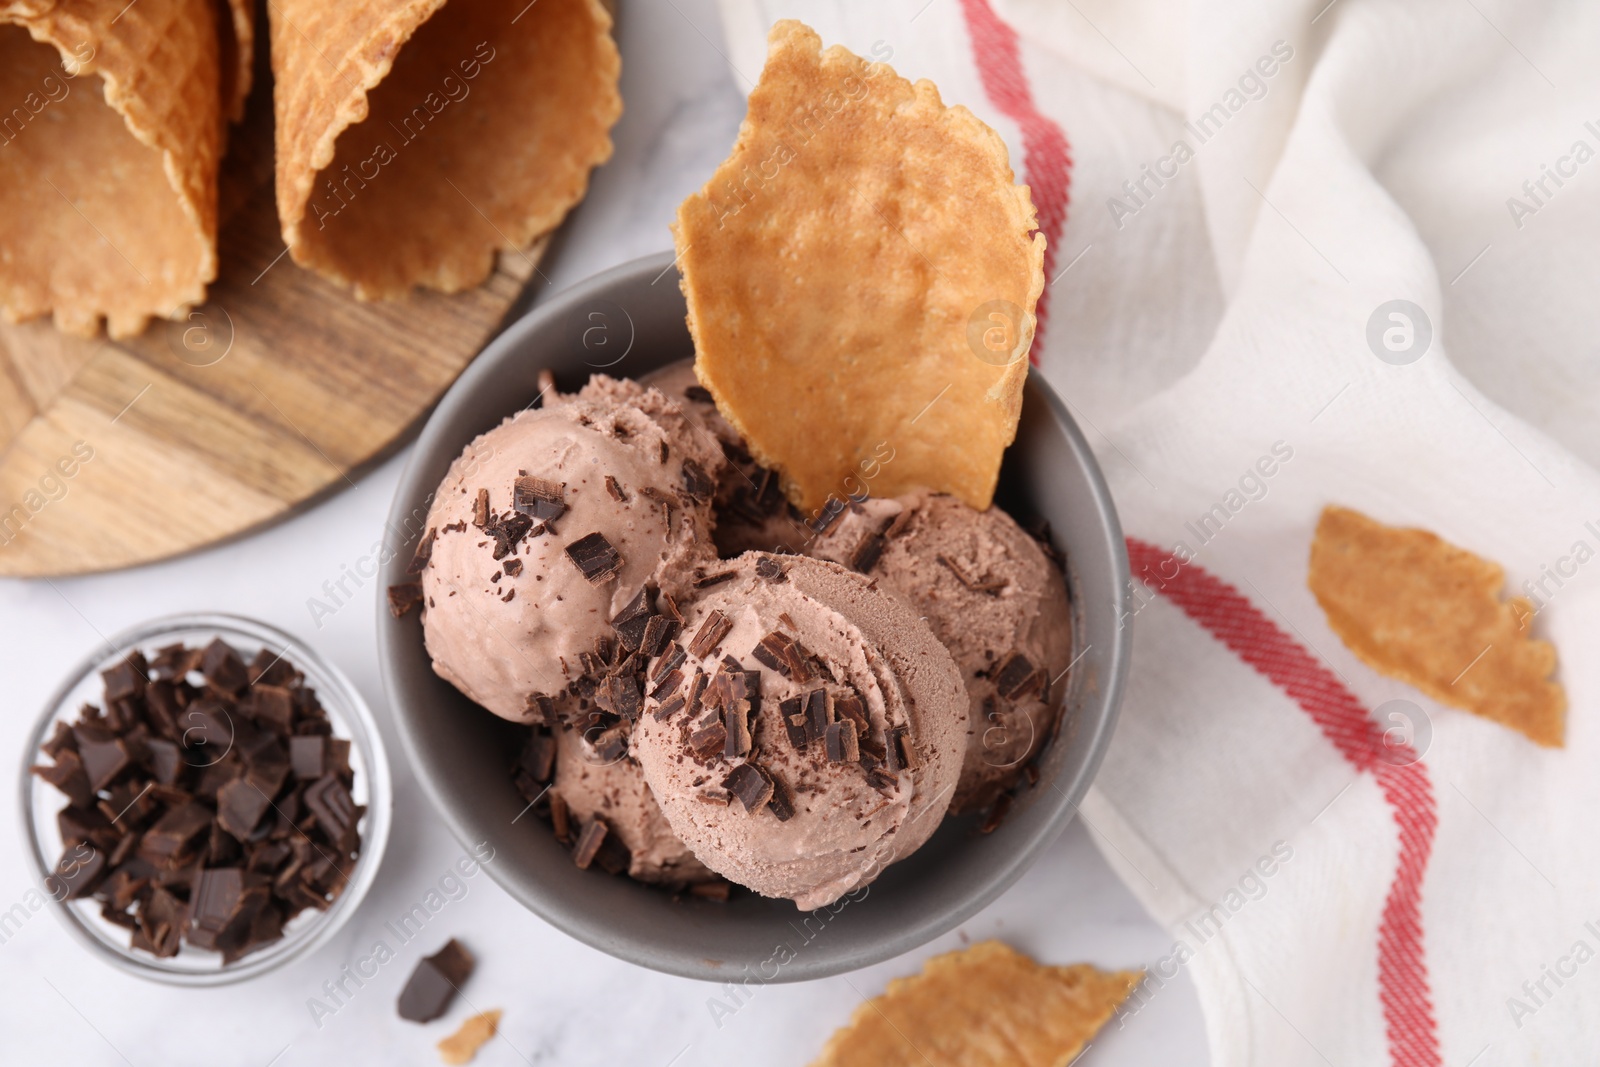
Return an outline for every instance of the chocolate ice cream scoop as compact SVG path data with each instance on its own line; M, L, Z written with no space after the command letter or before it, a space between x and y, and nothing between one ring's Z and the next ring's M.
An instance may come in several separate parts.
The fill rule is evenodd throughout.
M676 837L646 783L638 764L627 755L595 747L579 728L559 725L554 732L557 746L555 778L552 788L565 804L569 818L581 827L598 817L606 823L609 834L615 835L630 853L628 874L639 881L658 883L693 883L708 880L713 876L682 841Z
M652 663L647 704L635 725L630 748L674 832L713 870L764 895L792 899L801 909L816 909L873 880L884 867L918 848L943 818L959 776L967 726L967 701L959 671L949 653L902 603L841 566L815 559L751 552L721 564L686 612L680 638Z
M1015 782L1024 765L1050 735L1059 712L1060 680L1070 663L1072 642L1070 608L1062 574L1037 542L996 505L980 513L948 495L919 492L896 499L870 499L853 508L812 545L811 552L879 580L880 586L903 599L947 647L961 669L971 703L964 766L951 809L954 814L986 807Z
M425 640L436 672L477 702L505 718L528 722L540 718L536 697L557 695L585 673L584 661L611 632L611 619L649 582L668 592L686 586L697 561L715 559L707 535L714 482L724 462L720 450L692 427L678 403L636 383L597 376L574 395L548 398L544 408L520 412L475 440L454 463L433 498L425 538L412 567L420 569Z

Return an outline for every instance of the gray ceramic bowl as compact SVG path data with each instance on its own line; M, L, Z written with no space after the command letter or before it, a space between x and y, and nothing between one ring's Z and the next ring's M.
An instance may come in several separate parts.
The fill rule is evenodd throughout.
M1061 401L1034 375L1028 382L1018 436L1005 461L998 501L1023 523L1045 518L1067 559L1075 616L1075 664L1069 678L1063 728L1042 762L1042 776L990 835L979 834L975 818L952 819L916 854L889 868L858 900L804 917L791 903L743 894L726 904L670 896L624 878L578 869L539 818L519 817L526 806L506 770L522 744L523 729L479 708L432 672L416 611L396 620L379 602L378 637L382 674L401 738L424 787L462 844L491 843L497 857L485 868L511 895L555 926L600 950L645 967L698 979L792 981L830 976L894 957L945 933L987 905L1016 880L1072 819L1109 743L1129 661L1128 632L1119 625L1127 599L1128 566L1118 518L1092 453ZM663 253L612 269L543 302L491 344L449 390L424 428L397 491L386 533L385 585L401 582L426 518L430 495L467 442L535 399L540 369L551 369L561 390L577 390L593 372L634 378L693 353L673 259Z

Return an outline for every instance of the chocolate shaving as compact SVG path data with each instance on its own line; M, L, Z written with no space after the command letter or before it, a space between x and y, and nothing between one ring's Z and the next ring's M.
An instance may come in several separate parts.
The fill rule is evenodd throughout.
M734 768L723 780L724 787L740 801L746 812L752 814L768 804L774 794L773 781L753 763L744 763Z
M392 585L387 588L387 602L392 617L400 618L422 603L424 594L420 583L411 582Z
M887 543L883 533L874 532L864 537L851 554L849 562L851 569L864 574L870 572L880 559Z
M554 723L556 714L554 701L550 696L540 693L529 693L525 700L524 711L524 717L532 722L550 725Z
M417 575L422 573L430 563L431 557L437 534L436 529L430 528L415 549L413 557L408 566L406 573L410 575Z
M781 582L786 580L786 572L783 566L770 556L760 556L755 560L754 569L757 576L771 582Z
M773 791L768 803L769 808L779 821L786 822L795 815L795 799L793 791L777 774L767 770L767 774L771 781Z
M975 592L993 593L1002 590L1007 584L1003 581L983 581L974 576L954 559L943 554L938 554L935 559L950 571L964 587Z
M687 654L681 645L674 643L655 663L649 672L652 680L656 679L680 667L686 662Z
M690 684L687 694L686 709L691 720L700 713L703 698L708 682L708 677L702 669L696 667L696 672Z
M732 621L719 610L712 609L692 641L688 650L689 654L698 659L704 659L712 654L731 630L733 625Z
M595 531L566 546L566 555L591 584L599 584L616 577L623 563L620 555L603 534Z
M588 869L598 853L608 833L608 825L601 819L596 817L583 827L573 851L574 864L580 869Z
M740 700L731 705L725 710L724 717L726 739L723 753L726 758L733 759L743 756L751 750L752 739L747 712L741 705L744 701Z
M921 764L917 758L909 727L902 725L891 728L886 734L887 766L890 771L895 772L902 770L916 770Z
M697 569L692 584L696 589L704 589L731 580L737 573L731 570L708 575Z
M657 721L666 721L674 716L686 706L686 698L681 694L676 694L660 705L652 714Z
M996 691L1004 698L1014 702L1038 689L1041 681L1041 672L1019 651L1014 651L1000 664L993 675Z
M638 681L632 674L614 673L607 677L596 696L596 700L602 708L624 719L631 720L637 719L642 709L643 698Z
M683 461L682 478L685 491L693 498L704 501L710 500L715 491L715 483L700 464L691 458Z
M619 482L613 475L605 475L605 485L608 492L615 501L624 502L628 499L626 494Z
M673 669L656 682L650 693L650 698L659 701L669 694L675 691L684 682L684 675L680 669Z
M667 643L676 633L678 624L665 616L657 615L650 617L647 621L639 647L640 655L647 658L659 655Z
M552 790L549 794L550 806L550 813L554 835L562 845L570 845L571 837L570 808L560 793Z
M689 738L689 748L692 753L703 760L720 754L725 748L727 741L727 731L720 718L716 716L708 724L694 731Z
M490 503L489 492L487 488L479 488L477 492L474 503L473 518L473 524L480 528L485 528L490 520Z

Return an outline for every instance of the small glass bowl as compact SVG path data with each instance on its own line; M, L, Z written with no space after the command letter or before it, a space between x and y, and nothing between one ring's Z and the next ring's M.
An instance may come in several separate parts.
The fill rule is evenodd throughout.
M159 618L111 637L108 650L97 651L75 669L47 705L25 748L21 785L23 822L36 886L45 887L63 850L56 814L67 802L59 791L30 772L32 766L49 760L39 748L52 734L56 721L74 721L83 703L104 706L101 674L137 648L152 658L158 648L175 643L203 646L218 636L237 649L247 662L264 647L292 662L316 692L332 726L333 736L351 741L350 762L355 773L352 798L367 809L362 821L360 853L342 893L324 910L306 909L285 925L282 938L224 967L221 954L183 946L175 956L163 959L130 947L130 931L100 917L100 902L93 899L51 901L68 930L94 954L129 974L164 983L194 987L220 986L242 981L275 969L327 942L349 920L370 888L381 862L391 824L392 801L390 772L383 743L369 707L346 677L297 639L264 623L224 614L190 614Z

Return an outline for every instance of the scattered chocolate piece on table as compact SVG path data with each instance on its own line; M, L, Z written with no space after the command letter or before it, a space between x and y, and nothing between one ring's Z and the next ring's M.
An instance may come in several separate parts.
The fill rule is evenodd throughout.
M401 993L398 1002L398 1014L402 1019L422 1023L437 1019L448 1011L458 991L474 970L476 960L457 940L451 939L434 954L419 960Z

